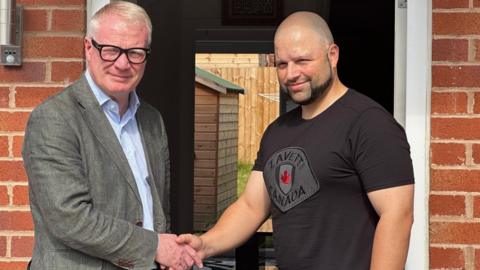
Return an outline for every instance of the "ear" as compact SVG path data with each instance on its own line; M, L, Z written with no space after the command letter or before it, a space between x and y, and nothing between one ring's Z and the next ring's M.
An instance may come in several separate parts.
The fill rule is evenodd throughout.
M329 46L327 55L328 55L329 60L332 67L332 68L336 68L337 66L338 61L339 57L339 47L335 44L334 43Z
M86 59L89 60L90 56L90 54L89 53L92 48L92 46L91 42L88 38L84 38L84 51Z

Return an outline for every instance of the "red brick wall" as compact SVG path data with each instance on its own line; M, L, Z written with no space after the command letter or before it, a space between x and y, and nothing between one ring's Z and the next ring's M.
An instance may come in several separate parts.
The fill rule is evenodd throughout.
M27 179L23 167L21 152L25 125L30 111L38 104L49 96L59 91L79 77L84 67L83 54L83 38L85 31L85 0L17 0L17 4L24 5L24 32L23 49L24 61L21 67L8 67L0 66L0 269L7 269L11 270L24 269L31 255L33 244L33 226L31 216L29 211Z
M431 109L431 141L430 154L431 170L429 207L430 215L430 269L480 269L480 120L480 37L480 0L433 0L432 29L432 86Z

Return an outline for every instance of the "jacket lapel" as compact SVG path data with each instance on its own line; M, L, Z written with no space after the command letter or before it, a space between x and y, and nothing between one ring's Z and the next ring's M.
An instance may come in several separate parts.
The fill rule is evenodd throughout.
M148 145L159 140L158 136L156 137L153 133L153 129L148 127L153 123L151 123L148 115L145 111L142 102L137 112L136 118L142 140L142 144L145 152L149 178L148 178L150 187L152 192L153 207L156 231L161 231L161 228L158 227L158 224L164 224L165 218L162 208L161 200L158 194L155 190L160 190L164 187L157 187L154 180L154 176L152 168L152 162L159 162L153 159L155 156L155 151L160 151L153 145ZM157 166L161 166L158 163Z
M82 113L87 124L102 146L106 149L109 154L111 159L116 165L119 171L124 175L127 182L136 196L141 205L141 201L134 177L126 157L109 121L100 106L88 84L84 76L77 82L79 86L75 88L74 94L81 108Z

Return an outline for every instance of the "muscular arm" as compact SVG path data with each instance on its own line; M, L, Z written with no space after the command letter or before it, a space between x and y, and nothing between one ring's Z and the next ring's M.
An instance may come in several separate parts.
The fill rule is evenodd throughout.
M268 217L270 208L270 202L263 178L262 172L256 171L252 171L248 180L244 193L230 206L229 206L213 228L198 238L191 235L186 235L180 236L180 242L190 244L197 250L199 255L202 259L208 257L230 250L238 246L250 237Z
M412 184L379 190L368 193L369 198L376 211L380 217L375 233L370 270L379 270L383 269L400 270L404 270L407 255L411 228L413 221L413 201L414 185Z

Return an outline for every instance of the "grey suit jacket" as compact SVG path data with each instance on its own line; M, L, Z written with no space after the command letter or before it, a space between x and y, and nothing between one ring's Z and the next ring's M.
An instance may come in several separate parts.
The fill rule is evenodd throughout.
M84 76L59 94L50 98L33 111L28 122L23 150L23 157L29 181L29 191L31 208L35 229L35 243L31 265L31 269L63 270L90 269L155 269L154 259L158 241L157 234L142 228L143 215L141 202L135 181L127 160L109 122L94 96ZM154 225L156 233L169 231L169 189L170 167L166 133L160 113L152 107L143 102L137 111L136 118L142 138L149 170L149 179L154 207Z

